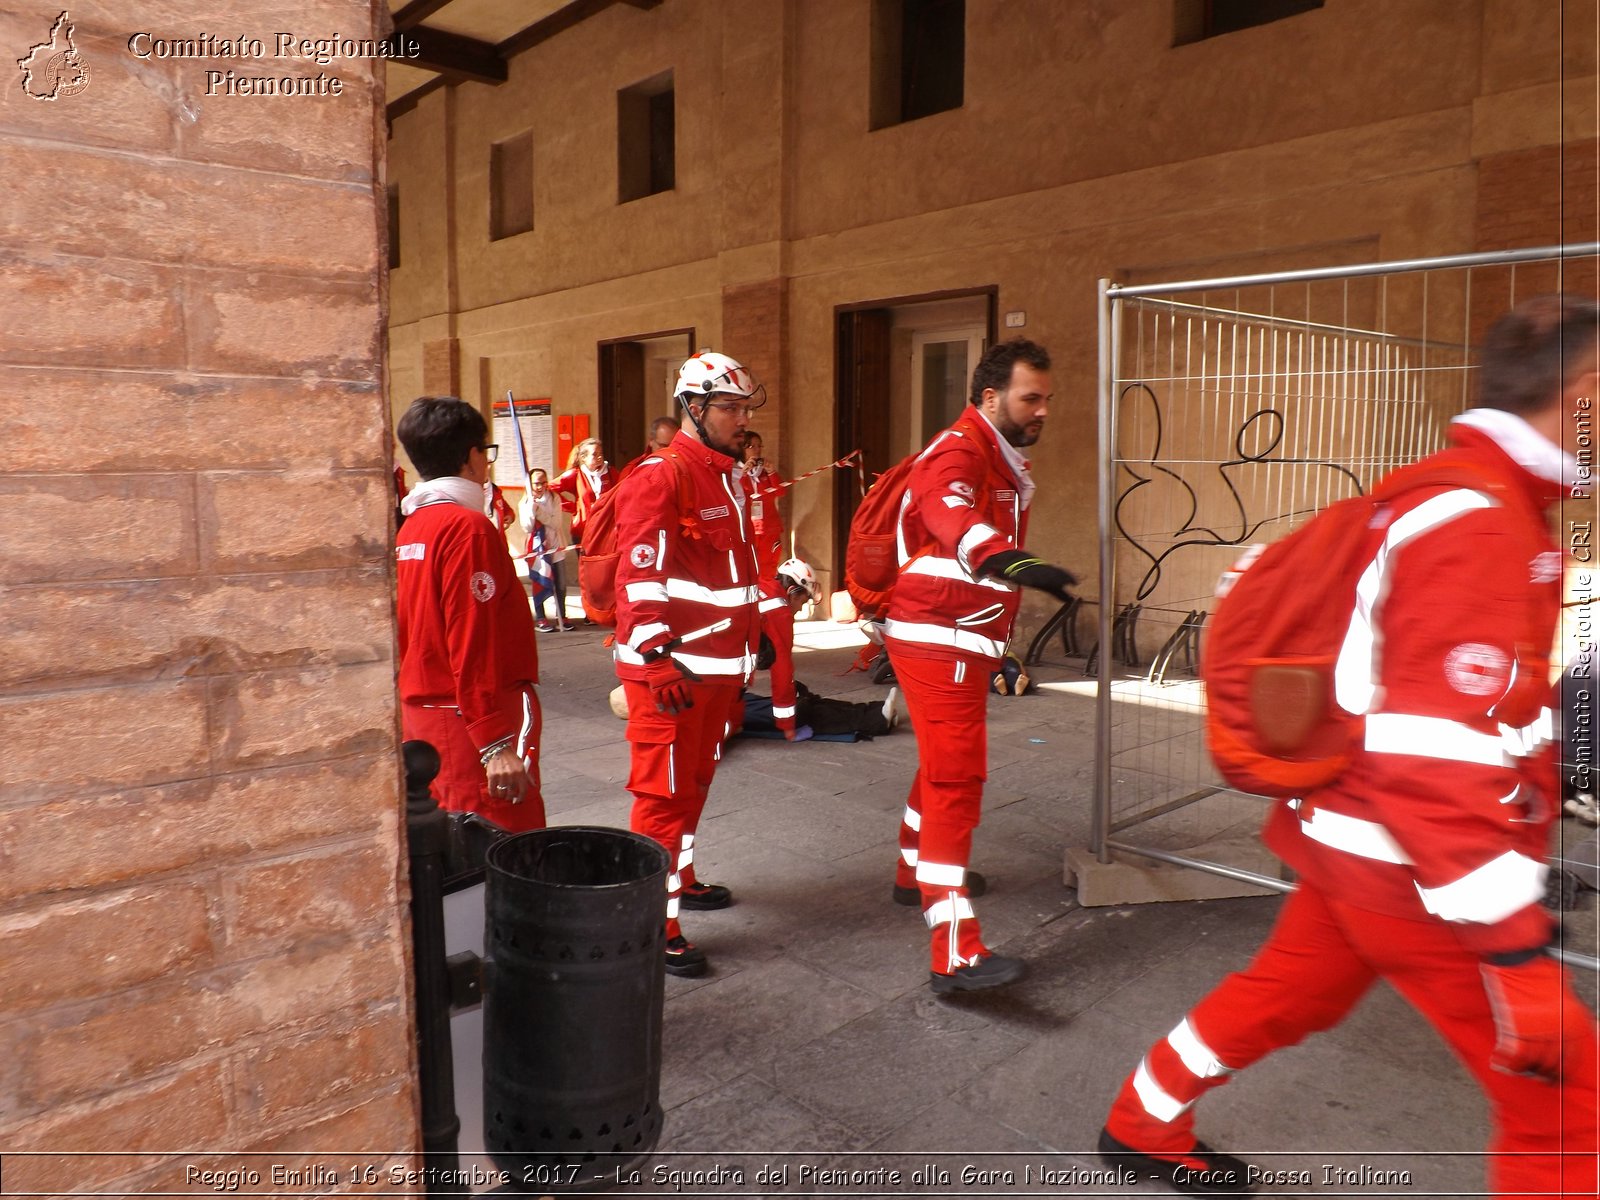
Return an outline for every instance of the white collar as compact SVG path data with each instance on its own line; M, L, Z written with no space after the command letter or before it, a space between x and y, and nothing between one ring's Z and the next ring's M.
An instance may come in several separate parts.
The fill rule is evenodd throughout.
M1474 408L1454 418L1452 423L1458 422L1482 432L1497 444L1511 459L1530 473L1542 479L1564 486L1575 486L1579 483L1577 459L1550 441L1519 416L1508 411L1485 408Z
M419 508L432 503L449 502L480 512L484 512L485 498L485 487L461 476L449 476L423 481L410 490L402 501L401 508L404 515L409 516Z
M1035 487L1030 474L1031 463L1019 450L1008 442L993 423L981 409L976 409L977 414L989 425L1005 460L1018 485L1021 506L1024 510L1029 507Z

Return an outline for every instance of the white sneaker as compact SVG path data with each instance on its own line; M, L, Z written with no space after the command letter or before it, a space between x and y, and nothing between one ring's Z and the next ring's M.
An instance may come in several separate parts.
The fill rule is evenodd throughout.
M900 715L898 710L899 690L897 686L891 688L882 706L883 715L888 728L893 729L898 725Z

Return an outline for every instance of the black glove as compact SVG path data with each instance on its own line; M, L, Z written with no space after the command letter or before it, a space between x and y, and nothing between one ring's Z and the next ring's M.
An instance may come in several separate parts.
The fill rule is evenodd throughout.
M978 573L1049 593L1064 601L1072 599L1069 589L1078 582L1077 577L1065 569L1043 561L1019 549L1008 549L990 556L981 563Z

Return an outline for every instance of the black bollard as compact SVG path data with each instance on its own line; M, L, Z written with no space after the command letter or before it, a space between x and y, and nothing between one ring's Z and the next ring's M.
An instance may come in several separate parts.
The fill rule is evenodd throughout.
M423 1149L428 1197L466 1194L468 1190L459 1167L458 1140L461 1124L455 1109L451 1036L451 986L447 967L443 907L443 885L449 841L448 815L438 807L428 788L440 769L439 753L427 741L413 740L402 743L406 782L415 991Z

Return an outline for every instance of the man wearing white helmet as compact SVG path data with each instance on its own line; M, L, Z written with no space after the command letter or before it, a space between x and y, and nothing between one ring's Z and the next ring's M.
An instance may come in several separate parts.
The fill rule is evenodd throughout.
M697 882L693 862L694 835L727 729L726 715L753 670L759 636L757 569L741 492L732 479L752 413L765 401L765 390L737 360L704 350L682 364L675 393L682 410L678 433L665 449L642 460L619 485L616 499L617 625L614 658L627 701L631 761L628 788L634 797L630 829L659 841L674 857L668 879L665 966L672 975L700 975L708 968L704 953L686 940L679 923L679 909L720 909L733 901L728 888Z

